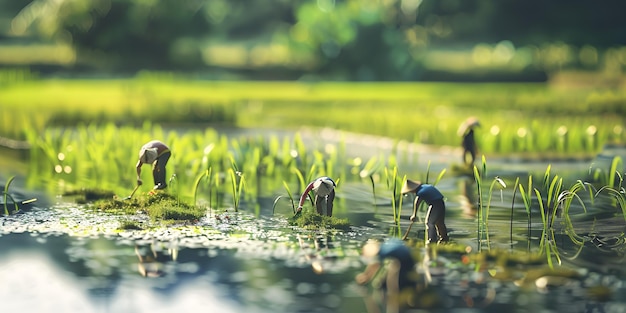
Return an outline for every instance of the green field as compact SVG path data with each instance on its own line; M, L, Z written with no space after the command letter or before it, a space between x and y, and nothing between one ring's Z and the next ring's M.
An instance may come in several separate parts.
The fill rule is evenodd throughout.
M0 101L4 110L0 120L0 135L23 140L26 129L42 130L53 126L72 127L81 124L104 124L112 121L118 125L140 126L146 121L163 125L189 124L207 127L223 125L250 128L267 128L330 127L347 131L386 136L424 144L457 146L460 139L456 132L461 122L469 116L477 116L483 125L476 134L483 153L572 154L592 154L597 152L605 142L625 142L624 122L626 118L626 91L618 89L557 88L544 84L497 84L412 83L270 82L233 82L193 80L166 74L144 74L131 79L81 80L48 79L7 82L0 86Z

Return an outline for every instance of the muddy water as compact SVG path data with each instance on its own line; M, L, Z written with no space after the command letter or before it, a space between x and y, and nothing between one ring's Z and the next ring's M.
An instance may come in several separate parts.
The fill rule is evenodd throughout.
M349 231L305 231L291 228L288 224L289 208L279 207L276 215L271 215L271 202L265 203L260 217L247 214L244 203L242 213L210 213L196 224L153 231L118 231L119 217L89 211L62 198L48 199L49 205L36 207L18 215L0 217L0 290L3 312L52 312L170 312L178 310L199 310L217 312L372 312L387 310L374 288L356 285L354 278L364 267L366 261L360 255L360 249L368 238L382 239L402 235L408 227L412 199L404 198L400 227L394 224L388 191L379 189L375 200L367 183L345 182L338 190L335 215L348 218L353 226ZM545 265L530 267L515 264L504 269L494 265L481 268L463 263L461 255L453 253L427 257L426 251L420 249L417 269L422 280L423 291L415 296L417 309L435 312L626 312L626 275L624 271L624 218L609 208L599 205L584 213L579 206L572 211L576 233L589 240L582 249L569 239L560 223L555 223L555 243L563 262L557 268L573 269L575 276L549 276L543 280L528 277L531 270L545 269ZM513 203L512 190L495 191L492 196L488 230L477 233L475 182L466 176L450 173L437 185L447 197L447 222L452 240L473 249L498 249L537 252L542 225L537 214L529 221L520 198ZM488 160L490 177L500 176L509 183L530 173L541 176L549 163L553 173L580 178L588 172L590 161L551 162L529 162L510 159ZM407 144L397 151L402 172L424 171L430 162L432 172L455 165L458 150L452 149L438 150ZM384 138L338 137L332 130L319 133L305 133L303 140L324 145L343 140L351 157L389 152L393 142ZM424 225L415 222L410 233L411 240L421 240L424 235ZM138 215L124 218L147 222L147 216ZM624 153L624 149L607 151L607 155ZM603 153L596 165L605 159Z

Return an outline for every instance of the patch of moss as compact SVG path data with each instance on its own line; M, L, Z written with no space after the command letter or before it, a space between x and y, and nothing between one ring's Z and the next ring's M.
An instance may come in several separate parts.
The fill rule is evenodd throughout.
M348 219L344 219L335 217L331 217L323 215L319 215L318 213L311 210L307 210L290 219L289 223L293 226L297 226L301 228L309 229L326 228L331 228L344 230L348 230L351 226Z
M65 196L75 197L76 199L75 201L80 204L83 204L99 200L108 199L113 199L115 195L113 191L101 189L97 189L83 188L84 189L79 189L67 191L62 195Z
M121 225L117 228L120 230L141 230L143 229L138 222L130 221L123 221L119 224Z
M100 211L117 214L135 214L140 211L149 215L152 221L165 221L169 220L178 221L195 221L205 215L205 209L190 205L165 192L154 192L144 196L140 196L130 199L117 199L99 200L94 203L94 208Z

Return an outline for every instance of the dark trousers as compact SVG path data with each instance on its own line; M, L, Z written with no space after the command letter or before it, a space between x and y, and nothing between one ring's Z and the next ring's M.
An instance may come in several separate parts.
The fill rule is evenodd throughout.
M335 195L334 189L333 191L331 191L329 195L325 196L321 196L317 195L315 197L315 204L317 211L318 214L323 215L332 216L333 207L333 203Z
M442 198L441 200L436 200L429 204L428 210L426 216L426 229L428 237L427 242L429 243L438 241L441 242L446 242L449 240L447 232L447 228L445 224L445 204Z
M167 151L158 157L153 164L152 172L155 186L161 184L164 186L167 186L166 181L166 166L171 155L171 151Z

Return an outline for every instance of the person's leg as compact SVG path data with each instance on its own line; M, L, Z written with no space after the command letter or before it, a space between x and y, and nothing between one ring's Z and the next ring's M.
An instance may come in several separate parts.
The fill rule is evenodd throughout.
M438 210L433 209L433 205L429 205L426 215L425 224L426 231L428 236L426 242L427 243L429 243L436 242L437 238L437 235L436 222L439 218L439 214Z
M437 220L435 221L435 225L438 237L439 237L439 242L448 242L449 240L446 224L445 226L445 204L442 199L441 202L435 203L433 209L438 211L440 213Z
M167 152L162 155L158 157L153 168L153 175L155 186L156 188L158 185L158 189L163 189L167 187L166 178L166 166L171 155L171 152Z
M332 216L333 210L333 204L335 196L335 192L333 189L327 197L327 214L328 216Z
M326 197L322 197L316 194L315 197L315 203L316 209L318 214L323 215L324 215L324 207L326 204Z

